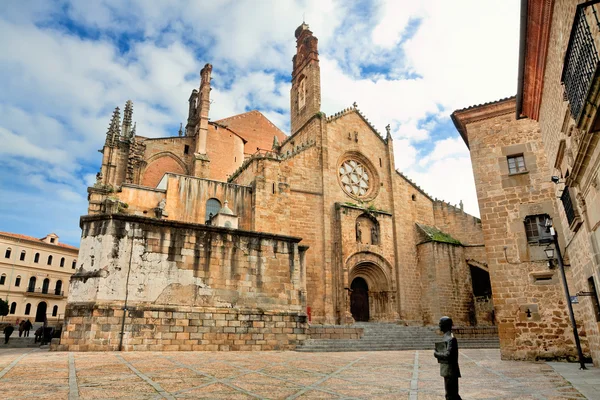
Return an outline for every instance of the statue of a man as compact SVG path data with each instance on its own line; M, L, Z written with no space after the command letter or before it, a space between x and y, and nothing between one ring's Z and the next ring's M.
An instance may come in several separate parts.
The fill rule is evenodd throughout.
M356 224L356 240L358 243L362 243L362 233L360 227L360 222L357 221Z
M458 361L458 346L457 341L452 332L453 321L450 317L445 316L440 319L439 324L440 330L444 333L442 342L436 343L436 349L434 355L440 364L440 375L444 377L445 397L448 400L462 400L459 394L459 384L458 380L461 376Z

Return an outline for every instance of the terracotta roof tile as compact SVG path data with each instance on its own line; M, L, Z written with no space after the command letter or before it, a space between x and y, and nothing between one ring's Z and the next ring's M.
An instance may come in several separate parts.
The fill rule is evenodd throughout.
M45 242L41 239L30 236L19 234L7 232L4 232L0 231L0 235L2 235L25 240L36 242L40 242L46 244L50 244ZM63 248L75 250L79 250L78 248L73 246L61 243L57 243L59 244L52 244L50 245L55 245Z
M272 149L273 137L277 136L280 144L288 137L260 112L256 110L253 110L248 112L219 120L213 122L224 126L233 131L247 141L244 148L245 153L250 154L255 154L258 148L268 150Z

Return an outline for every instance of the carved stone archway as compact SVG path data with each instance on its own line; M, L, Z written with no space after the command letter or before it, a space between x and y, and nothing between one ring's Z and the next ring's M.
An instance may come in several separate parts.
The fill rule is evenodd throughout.
M398 318L396 303L395 284L391 278L393 276L391 266L384 258L377 254L365 252L355 254L348 259L346 263L346 275L344 281L348 292L343 306L345 310L346 321L350 321L354 320L351 308L352 304L352 300L357 301L352 296L352 285L356 287L357 282L363 281L366 283L368 308L369 321L396 321ZM362 291L363 285L360 285Z

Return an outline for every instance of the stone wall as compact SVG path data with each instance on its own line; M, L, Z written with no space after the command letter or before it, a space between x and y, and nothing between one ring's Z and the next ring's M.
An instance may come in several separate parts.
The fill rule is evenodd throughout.
M454 324L459 325L474 325L476 321L475 306L473 297L470 270L464 259L464 251L462 246L445 243L427 242L417 245L419 265L422 279L421 284L422 290L421 306L423 321L427 325L434 325L443 316L447 315L452 317Z
M292 350L307 338L307 329L306 316L296 313L274 312L206 307L173 307L157 305L138 305L130 306L124 311L122 301L109 304L87 303L70 303L65 316L66 322L60 342L54 349L61 351L118 351L121 344L124 351L245 351ZM120 343L121 331L123 325L123 343Z
M594 280L596 288L600 288L600 180L600 149L597 132L578 130L570 113L569 102L564 100L563 95L565 87L561 80L565 59L565 55L574 19L577 4L583 3L583 0L555 0L544 78L539 120L541 135L547 156L547 164L551 175L561 176L561 183L554 187L554 192L557 198L561 196L565 186L563 182L567 180L572 192L571 201L582 223L570 227L560 200L556 200L557 218L563 228L558 231L564 239L563 252L572 273L569 278L571 296L580 291L590 291L588 279ZM579 304L574 305L575 316L582 325L580 334L587 336L594 364L600 365L600 317L595 313L591 297L579 297ZM587 14L593 38L597 41L600 36L597 31L596 23L588 6ZM578 157L581 161L581 167L575 168ZM588 139L590 143L586 148L584 144Z
M435 221L434 225L443 232L450 235L464 244L474 245L483 244L483 236L480 219L466 213L460 208L449 204L443 201L435 201L433 204L433 210Z
M465 128L470 149L491 282L495 315L499 330L502 358L507 359L537 359L574 357L576 353L564 295L557 270L548 268L542 245L529 243L526 235L524 221L527 216L547 214L554 219L556 229L561 230L561 222L555 207L555 186L549 179L552 174L548 166L538 123L527 119L515 120L515 99L509 99L486 105L456 111L453 115ZM507 155L523 154L527 171L519 174L508 174ZM573 275L567 270L568 281L573 282ZM583 336L582 343L587 352L587 342ZM566 244L559 238L563 249Z
M138 349L156 349L160 346L179 345L162 349L190 349L194 345L243 346L260 346L264 349L289 348L304 336L306 296L304 254L306 248L298 245L299 238L115 214L82 217L81 268L73 275L61 344L71 349L113 350L122 319L118 312L125 307L133 313L125 331L124 346L143 345ZM239 327L256 329L234 329L239 321L246 321ZM188 326L203 326L211 329L182 328ZM171 340L196 340L196 342L171 342ZM271 341L257 343L247 342L252 340ZM278 335L259 338L255 335ZM171 316L159 312L178 313ZM100 317L113 318L104 322ZM239 347L239 349L258 349L250 347ZM201 347L208 350L216 347Z

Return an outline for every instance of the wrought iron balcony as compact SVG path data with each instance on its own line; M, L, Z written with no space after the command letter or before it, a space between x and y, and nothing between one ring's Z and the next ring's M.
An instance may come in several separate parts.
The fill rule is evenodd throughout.
M27 293L30 294L37 296L49 296L64 297L64 291L48 290L50 289L42 288L38 288L28 287L27 289Z
M566 98L569 102L572 116L579 123L589 97L594 82L594 78L598 72L599 57L595 42L600 31L600 22L598 14L598 4L600 0L580 4L577 8L573 25L566 53L561 80L564 85Z

